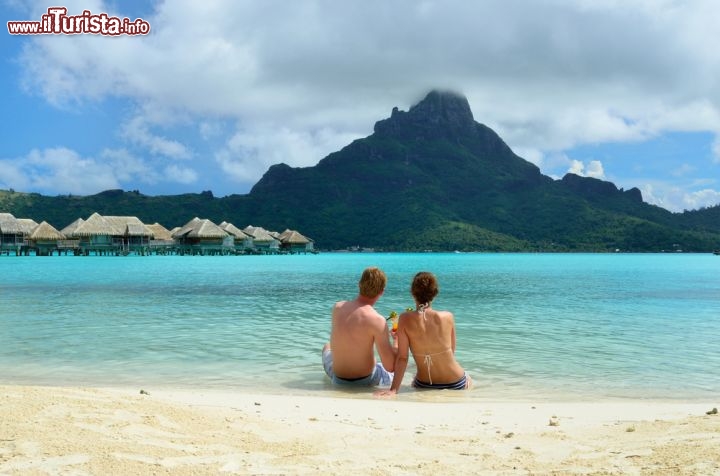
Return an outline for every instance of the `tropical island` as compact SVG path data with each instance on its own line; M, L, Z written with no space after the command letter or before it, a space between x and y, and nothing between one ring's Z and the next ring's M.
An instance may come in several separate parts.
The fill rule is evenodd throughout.
M475 121L466 98L454 92L433 91L406 112L393 107L390 117L377 122L372 135L355 141L311 167L294 168L284 164L272 165L248 193L217 197L211 192L165 196L148 196L136 191L111 190L88 196L49 196L0 190L0 211L39 222L66 225L83 216L134 216L143 223L182 226L192 215L217 223L261 223L267 229L298 230L311 239L316 250L374 249L380 251L425 251L638 252L711 252L720 248L720 205L676 214L645 202L639 189L621 190L611 182L569 174L558 180L543 175L535 165L516 155L492 129Z

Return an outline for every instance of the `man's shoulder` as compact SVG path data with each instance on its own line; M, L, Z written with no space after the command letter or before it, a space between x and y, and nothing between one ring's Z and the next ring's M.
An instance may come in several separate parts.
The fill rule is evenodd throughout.
M333 309L338 309L347 308L349 309L352 305L352 301L348 300L341 300L343 301L338 301L334 303Z
M385 325L385 319L377 310L372 307L368 307L370 308L365 309L363 315L369 324L377 326L381 325Z

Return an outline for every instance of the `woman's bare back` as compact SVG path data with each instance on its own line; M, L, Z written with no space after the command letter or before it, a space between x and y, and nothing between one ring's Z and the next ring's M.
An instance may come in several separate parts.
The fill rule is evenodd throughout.
M428 308L423 311L408 311L401 316L409 342L409 346L417 367L417 379L422 382L431 384L435 383L439 384L456 382L463 377L464 371L455 358L455 337L454 316L449 311L438 311Z

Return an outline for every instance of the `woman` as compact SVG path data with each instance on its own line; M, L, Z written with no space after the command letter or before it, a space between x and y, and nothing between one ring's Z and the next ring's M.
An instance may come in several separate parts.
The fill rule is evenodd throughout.
M454 318L451 312L434 310L431 305L439 290L436 277L430 272L420 272L415 275L410 289L416 305L416 310L405 312L399 316L397 335L398 339L398 351L395 363L395 371L393 381L389 390L378 392L379 395L392 395L399 391L408 362L408 350L411 351L417 367L417 373L413 382L414 387L424 389L465 389L471 387L471 379L455 359L456 340Z

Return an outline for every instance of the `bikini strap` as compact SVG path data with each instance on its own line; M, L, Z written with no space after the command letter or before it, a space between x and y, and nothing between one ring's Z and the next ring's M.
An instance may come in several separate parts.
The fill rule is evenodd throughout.
M430 385L432 385L432 381L430 368L432 365L432 358L431 354L425 354L424 359L427 368L429 381Z
M429 306L429 303L426 303L418 305L418 311L422 316L424 320L426 319L426 315L425 314L426 310Z
M452 348L447 348L446 350L430 354L425 352L424 357L424 361L428 371L428 377L430 385L432 385L431 371L430 369L433 364L432 358L433 356L443 354L448 352L452 352Z

